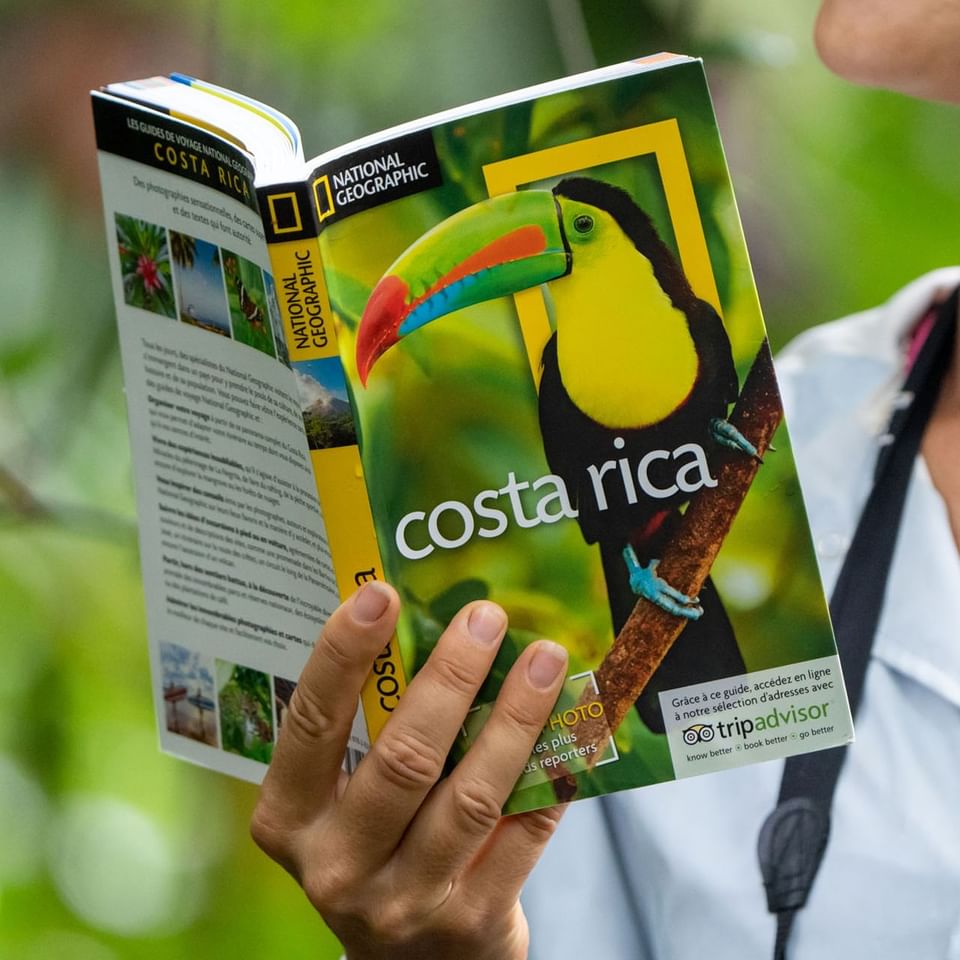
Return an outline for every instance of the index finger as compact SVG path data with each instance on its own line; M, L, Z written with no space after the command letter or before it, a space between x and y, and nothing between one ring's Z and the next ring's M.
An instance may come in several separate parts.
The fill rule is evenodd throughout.
M397 621L399 602L396 592L386 584L376 581L366 584L333 613L324 627L304 668L293 695L263 787L274 804L281 805L285 814L302 822L310 821L330 797L337 780L362 687L375 659L391 638Z

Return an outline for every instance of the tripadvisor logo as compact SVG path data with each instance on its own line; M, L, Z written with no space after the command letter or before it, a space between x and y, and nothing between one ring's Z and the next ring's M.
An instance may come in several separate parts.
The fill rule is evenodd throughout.
M802 724L827 719L829 703L801 706L791 706L788 710L775 709L769 713L750 718L741 719L737 716L731 721L717 721L711 724L697 723L682 730L682 738L684 743L689 746L710 742L718 736L722 739L737 737L745 739L752 734L795 724Z

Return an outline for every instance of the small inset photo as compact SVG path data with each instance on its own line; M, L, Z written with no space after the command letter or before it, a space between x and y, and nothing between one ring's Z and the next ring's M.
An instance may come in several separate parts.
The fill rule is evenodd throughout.
M226 297L221 269L221 257L219 249L211 243L171 230L169 234L169 244L181 321L219 335L230 337L230 325Z
M295 375L309 448L320 449L356 444L356 430L351 406L349 402L343 369L339 358L335 357L317 360L292 362L291 366Z
M274 701L277 729L277 737L283 726L292 696L298 682L273 676Z
M286 366L290 368L290 360L277 295L275 283L271 275L264 272L263 277L269 316L274 338L277 358Z
M116 232L120 261L124 300L127 305L142 309L170 318L175 318L176 314L166 228L129 216L117 213L115 217Z
M224 750L264 763L269 763L272 755L274 736L271 682L268 675L260 671L217 659L216 665L221 741Z
M230 318L234 339L250 346L272 357L276 356L273 332L268 310L262 274L259 266L234 253L223 250L223 270L229 306Z
M166 729L170 732L193 739L213 747L218 747L216 715L215 682L211 659L173 643L160 643L160 649Z

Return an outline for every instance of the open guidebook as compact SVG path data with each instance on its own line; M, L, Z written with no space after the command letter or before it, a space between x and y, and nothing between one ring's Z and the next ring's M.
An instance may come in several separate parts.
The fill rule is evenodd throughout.
M505 810L512 812L846 743L852 736L850 716L752 276L701 62L663 53L494 98L386 130L305 162L297 129L282 113L238 94L180 75L110 85L93 96L109 251L128 403L155 702L162 748L194 762L253 781L262 778L310 646L333 607L367 580L384 577L400 591L404 606L396 635L377 660L361 697L345 762L351 770L377 735L451 616L466 601L489 597L509 612L510 630L450 758L455 763L483 726L506 670L527 643L549 636L570 650L570 676Z

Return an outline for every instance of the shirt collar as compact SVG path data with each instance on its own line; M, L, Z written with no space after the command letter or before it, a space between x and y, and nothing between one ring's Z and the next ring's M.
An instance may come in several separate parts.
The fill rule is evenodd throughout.
M934 486L924 461L918 458L912 478L887 590L887 599L875 641L874 656L900 672L923 684L960 707L960 556L952 536L946 504Z
M885 304L838 323L812 329L787 350L779 364L786 388L785 400L796 398L787 410L791 433L796 429L797 460L825 587L831 592L870 487L877 453L903 382L910 333L932 305L945 298L960 284L960 268L949 268L924 276L899 292ZM883 612L873 650L874 657L960 706L960 558L952 538L945 505L922 460L918 459L908 497Z
M875 641L874 656L960 706L960 556L952 536L946 504L934 485L923 458L918 458L912 477L887 590L887 599ZM878 389L865 398L856 418L870 434L871 446L875 448L886 427L901 388L910 336L917 323L930 308L945 299L960 283L960 269L950 268L931 273L903 289L874 314L874 335L862 338L861 353L871 355L885 367L886 376Z
M857 412L857 419L866 428L872 439L878 441L886 430L906 374L907 354L912 333L927 312L946 299L960 284L960 266L935 271L920 278L901 290L879 308L862 315L865 321L855 334L857 342L850 349L862 357L875 360L883 373L878 378L878 388L867 395Z

